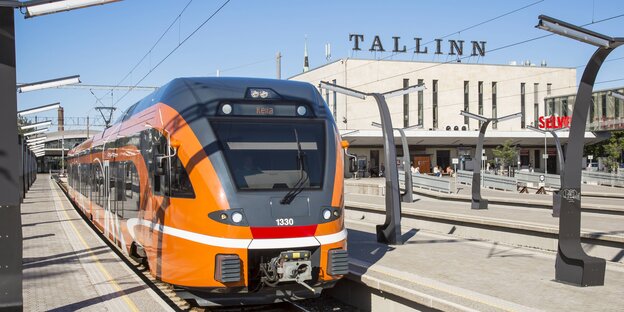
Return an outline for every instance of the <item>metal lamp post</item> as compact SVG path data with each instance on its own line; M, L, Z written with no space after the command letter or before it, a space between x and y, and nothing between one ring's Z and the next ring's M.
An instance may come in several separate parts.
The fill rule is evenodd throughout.
M549 133L553 136L557 150L558 158L558 165L560 177L560 185L563 186L564 164L565 161L562 146L559 138L556 132L563 130L563 128L557 129L542 129L532 126L527 126L527 130L528 129L544 134ZM553 210L552 217L560 217L560 212L561 204L560 191L556 191L553 195ZM546 148L545 153L546 155Z
M398 172L396 162L396 154L392 126L391 116L385 99L391 97L398 96L422 90L424 89L424 85L416 85L407 87L384 93L365 93L352 89L321 81L318 87L361 99L364 99L368 96L373 97L377 103L381 119L381 127L384 140L384 155L388 165L385 172L386 186L386 193L385 197L386 207L386 218L384 224L376 226L377 241L388 244L398 245L403 244L400 227L401 215L401 209L399 197L399 191Z
M460 114L466 117L478 120L482 122L479 132L479 136L475 153L475 159L474 161L475 167L473 171L472 186L472 194L471 209L488 209L488 200L481 198L481 174L483 146L485 133L488 125L492 122L499 122L523 116L521 112L497 118L489 118L479 115L464 111L460 111Z
M624 38L614 38L585 29L544 15L540 15L537 27L573 39L597 46L596 50L590 59L583 73L577 93L573 111L564 169L562 176L561 200L561 213L559 221L559 235L558 250L555 268L557 280L584 286L604 285L604 279L606 263L604 259L593 257L586 254L581 245L580 236L581 212L581 173L585 130L587 125L587 118L591 103L593 87L595 80L600 68L607 57L614 49L624 44Z
M408 144L407 139L405 134L405 130L410 130L416 128L422 128L422 125L417 125L404 128L392 128L400 133L403 151L403 166L405 174L405 183L406 193L402 197L403 202L410 203L414 202L413 190L412 185L412 178L410 164L411 164ZM371 125L375 127L382 128L381 124L372 121Z

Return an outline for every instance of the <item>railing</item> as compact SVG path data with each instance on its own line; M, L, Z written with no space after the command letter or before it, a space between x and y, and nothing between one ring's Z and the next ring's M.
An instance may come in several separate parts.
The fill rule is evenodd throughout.
M544 183L544 186L549 188L556 189L561 189L560 175L539 173L534 172L522 171L515 171L515 177L518 181L516 182L525 183L530 187L539 187L540 183ZM540 176L544 176L544 181L540 181Z
M472 180L473 172L471 171L458 170L456 174L457 176L457 183L460 184L472 185Z
M451 193L451 189L450 180L438 177L426 175L427 174L412 174L412 186L433 191L445 193ZM399 181L404 184L405 178L405 171L399 171Z
M509 191L517 191L517 182L516 178L512 177L508 177L503 175L486 174L482 175L483 179L483 186L487 188Z
M614 174L607 173L582 171L582 182L586 184L603 185L611 186L624 187L624 175L618 174L612 173Z
M482 176L483 187L488 188L500 190L511 191L517 191L517 182L515 178L500 175L496 175L485 173ZM471 171L457 170L457 183L460 184L472 185L473 172Z

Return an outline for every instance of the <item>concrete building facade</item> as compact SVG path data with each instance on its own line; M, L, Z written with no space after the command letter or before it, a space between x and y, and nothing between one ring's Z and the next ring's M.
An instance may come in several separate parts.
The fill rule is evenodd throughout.
M460 168L471 169L480 122L460 115L461 110L489 117L499 117L521 112L523 117L498 123L493 123L486 134L485 148L488 161L495 165L492 149L509 139L518 150L518 167L553 173L557 172L556 153L553 139L525 128L529 125L538 126L539 118L545 116L545 98L552 98L576 92L576 68L538 66L528 63L520 65L495 65L487 64L447 63L354 59L341 59L294 76L289 79L309 82L316 85L324 81L360 91L382 93L421 83L425 85L425 90L387 100L394 128L401 128L422 125L422 129L406 130L411 158L422 172L429 172L433 166L451 167L453 158L461 158ZM377 105L372 97L363 100L330 91L320 90L331 111L344 138L352 143L350 150L366 162L368 174L375 174L384 162L381 131L370 124L380 121ZM588 131L585 142L590 143L601 140ZM567 132L563 131L560 136L564 145L567 140ZM397 148L398 155L402 155L402 148ZM396 143L401 144L396 133ZM548 154L548 159L544 159L543 154Z

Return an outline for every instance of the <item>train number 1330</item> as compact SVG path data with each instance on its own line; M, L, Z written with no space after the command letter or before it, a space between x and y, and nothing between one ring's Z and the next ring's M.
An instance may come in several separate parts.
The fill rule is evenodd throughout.
M280 218L275 220L277 225L280 226L289 226L294 224L294 222L293 218Z

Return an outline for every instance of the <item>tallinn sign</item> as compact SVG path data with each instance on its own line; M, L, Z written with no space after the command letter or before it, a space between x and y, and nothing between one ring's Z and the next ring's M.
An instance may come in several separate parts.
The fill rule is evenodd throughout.
M448 40L448 55L456 55L460 56L464 55L465 40ZM470 41L471 52L470 56L485 56L486 51L485 46L487 41ZM349 34L349 41L353 42L353 46L352 50L357 51L362 50L361 46L365 45L365 38L363 34ZM379 36L375 35L368 50L372 52L385 52L382 42ZM392 38L393 47L392 52L399 53L403 53L407 52L406 45L400 45L400 37L394 35ZM423 47L421 42L422 38L414 37L415 48L413 53L422 54L428 54L429 50L427 46ZM435 45L435 49L434 54L444 54L443 49L443 39L434 39Z

